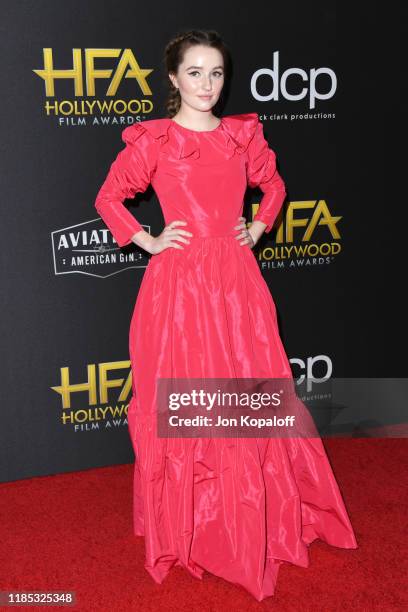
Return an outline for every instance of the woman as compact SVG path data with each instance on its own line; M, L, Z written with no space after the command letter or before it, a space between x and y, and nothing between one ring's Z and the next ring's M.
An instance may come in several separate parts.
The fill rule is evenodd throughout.
M279 337L274 302L251 250L264 231L269 232L286 196L284 184L276 168L275 155L263 136L263 127L255 113L218 117L214 112L220 104L230 66L227 50L216 32L191 31L178 36L167 45L165 57L171 88L167 106L168 117L132 124L121 133L126 147L118 154L98 194L95 205L120 247L133 242L151 254L138 294L130 327L129 344L133 384L128 413L129 430L136 457L134 477L134 532L145 537L146 568L157 583L161 583L173 565L181 565L199 579L205 570L246 588L258 600L273 595L280 563L287 562L305 567L309 566L308 545L317 538L337 547L357 548L356 540L337 484L320 439L216 438L162 438L157 435L155 415L156 381L161 378L211 378L292 377L290 365ZM147 233L123 204L124 200L146 190L150 183L156 191L164 213L165 227L157 237ZM246 186L259 187L264 194L249 230L241 214Z

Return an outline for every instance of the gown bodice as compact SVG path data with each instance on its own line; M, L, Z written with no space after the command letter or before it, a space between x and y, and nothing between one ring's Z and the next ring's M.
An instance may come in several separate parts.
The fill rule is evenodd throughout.
M266 232L270 231L286 195L284 183L276 168L276 156L264 137L263 126L256 113L224 116L216 129L205 131L195 131L180 125L170 118L153 119L135 123L123 129L122 140L127 146L120 151L113 163L96 199L95 206L119 245L123 246L131 242L131 237L144 228L123 204L125 199L134 197L137 192L144 192L150 183L159 199L166 225L176 219L186 220L187 225L182 227L197 236L236 235L237 218L242 214L244 195L248 186L259 187L264 194L254 219L266 223Z

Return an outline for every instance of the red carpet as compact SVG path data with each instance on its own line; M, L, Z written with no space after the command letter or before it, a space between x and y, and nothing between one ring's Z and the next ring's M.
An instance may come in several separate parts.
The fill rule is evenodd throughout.
M75 608L57 606L61 609L114 611L231 610L323 611L348 610L363 612L374 610L385 612L408 609L406 582L407 464L407 439L325 439L325 446L344 497L359 546L358 550L340 550L316 540L310 547L310 567L306 569L286 564L281 565L276 595L259 603L242 589L205 572L203 581L196 580L181 568L174 568L163 585L156 585L144 569L144 538L132 536L132 488L133 466L127 465L24 480L0 485L1 531L0 562L0 590L76 590L77 604ZM12 607L21 610L56 609L48 607Z

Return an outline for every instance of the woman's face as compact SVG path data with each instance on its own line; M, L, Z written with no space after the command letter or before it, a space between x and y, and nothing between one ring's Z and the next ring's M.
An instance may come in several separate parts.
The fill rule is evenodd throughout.
M185 52L183 61L179 66L177 75L168 74L174 86L178 87L180 94L183 103L198 111L208 111L217 103L224 83L224 71L223 58L220 52L216 49L201 45L194 45Z

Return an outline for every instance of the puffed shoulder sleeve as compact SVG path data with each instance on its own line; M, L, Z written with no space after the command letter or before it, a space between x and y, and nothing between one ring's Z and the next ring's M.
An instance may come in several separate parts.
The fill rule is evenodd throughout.
M131 238L134 234L143 229L141 225L123 203L125 199L132 199L137 192L144 192L148 187L157 164L157 142L140 122L127 127L122 132L122 139L126 146L120 151L111 165L108 173L97 195L95 202L95 208L111 232L119 246L124 246L131 243Z
M248 155L247 176L249 187L259 187L263 193L257 212L253 218L253 221L258 220L266 224L265 232L267 233L271 231L273 224L283 204L286 194L286 190L284 182L278 172L276 166L276 154L269 146L264 136L262 123L258 120L253 137L248 146Z

